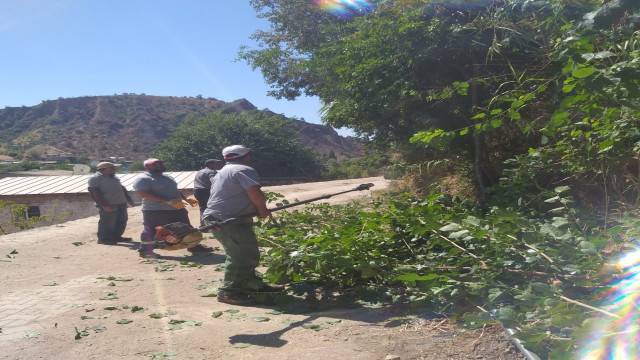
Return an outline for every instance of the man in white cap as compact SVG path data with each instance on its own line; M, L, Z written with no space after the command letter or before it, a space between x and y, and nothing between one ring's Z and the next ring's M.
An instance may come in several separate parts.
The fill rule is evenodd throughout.
M155 158L150 158L143 162L146 172L138 176L134 181L133 186L137 193L142 199L143 227L139 252L140 257L154 259L160 256L154 253L155 243L155 230L157 226L163 226L171 223L178 222L190 224L188 213L185 207L183 200L188 202L192 206L196 206L198 203L196 199L187 199L178 189L176 181L171 177L163 174L166 169L162 161ZM189 251L193 252L199 249L190 248Z
M127 225L128 219L127 205L132 206L136 206L125 187L121 185L120 180L115 176L116 168L121 164L114 164L110 162L100 162L97 166L97 172L88 179L88 190L91 197L99 210L99 218L97 235L98 239L98 244L112 245L120 241L131 241L131 238L126 238L122 237Z
M262 191L257 172L250 166L252 162L252 150L242 145L233 145L223 149L222 153L226 164L213 179L210 197L203 215L204 222L221 221L231 218L236 218L240 220L210 231L224 248L226 257L224 279L223 285L218 289L217 301L242 306L256 304L255 300L249 296L251 292L281 291L285 287L265 284L256 274L256 269L259 264L260 256L257 240L252 228L253 221L252 216L257 215L262 218L271 217L271 211L267 208L265 195Z

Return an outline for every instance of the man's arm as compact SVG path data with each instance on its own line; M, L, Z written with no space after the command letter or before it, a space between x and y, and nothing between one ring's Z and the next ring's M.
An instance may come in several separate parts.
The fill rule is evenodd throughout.
M123 186L122 185L122 189L126 199L127 203L133 207L135 204L129 193L125 187Z
M157 196L150 191L148 190L137 190L137 194L141 197L150 200L158 202L168 202L172 199L168 199Z
M181 209L185 207L184 202L183 204L182 199L168 199L157 196L150 191L148 190L137 190L137 193L140 197L145 198L152 201L161 202L167 203L177 209ZM185 196L180 193L183 198Z
M105 201L100 192L98 188L93 187L89 187L88 190L91 197L98 206L107 211L111 211L112 209L110 205Z
M255 205L258 210L258 216L261 218L272 217L271 211L267 208L266 203L266 198L259 185L256 185L245 188L245 190L252 203Z

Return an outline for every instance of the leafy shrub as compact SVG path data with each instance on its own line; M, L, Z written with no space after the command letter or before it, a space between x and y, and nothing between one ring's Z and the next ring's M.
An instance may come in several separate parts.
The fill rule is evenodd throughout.
M621 251L625 240L638 232L636 222L622 223L604 232L603 225L575 210L569 187L559 187L542 195L552 208L544 214L521 210L516 206L479 207L472 201L435 192L425 196L401 194L386 199L378 198L367 209L355 204L333 206L322 204L279 214L273 222L266 222L256 230L262 243L270 248L264 258L268 268L266 275L271 282L291 283L293 288L311 292L320 290L325 298L337 293L371 304L412 303L429 303L435 311L443 311L473 328L499 318L506 326L523 329L517 336L532 350L543 357L576 344L579 338L567 339L567 334L582 328L584 320L590 317L592 311L579 304L593 303L596 298L590 290L610 279L611 273L604 274L600 271L603 251L612 256Z

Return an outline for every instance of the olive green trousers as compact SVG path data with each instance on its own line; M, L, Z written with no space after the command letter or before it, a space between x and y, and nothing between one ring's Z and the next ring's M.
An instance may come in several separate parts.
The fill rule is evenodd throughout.
M258 276L255 269L259 266L260 256L257 240L252 228L252 223L233 223L209 230L222 245L225 251L225 262L224 281L222 286L217 290L228 295L245 294L256 291L264 286L264 282ZM203 219L205 224L208 224L215 219L208 217Z

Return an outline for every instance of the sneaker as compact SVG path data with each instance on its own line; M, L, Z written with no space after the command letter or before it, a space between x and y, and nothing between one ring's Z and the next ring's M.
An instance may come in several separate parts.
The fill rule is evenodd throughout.
M146 259L159 259L160 257L161 256L153 252L150 252L138 251L140 257Z
M242 306L246 306L257 305L258 303L256 300L244 294L228 294L219 292L217 296L218 302L235 305Z
M262 287L258 288L256 292L279 292L284 291L285 287L284 285L276 285L264 284Z
M197 245L186 249L191 253L204 252L213 252L214 250L213 248L205 246L201 244L199 244Z

